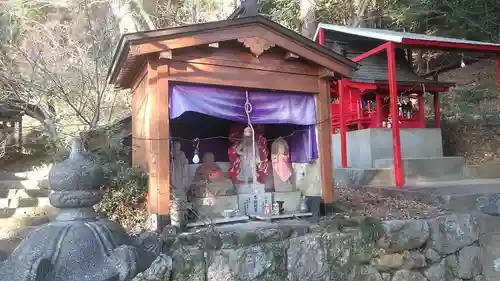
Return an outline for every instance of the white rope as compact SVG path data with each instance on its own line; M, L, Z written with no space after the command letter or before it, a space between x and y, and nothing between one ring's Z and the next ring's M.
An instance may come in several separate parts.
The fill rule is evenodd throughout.
M251 120L250 115L252 111L253 110L252 105L249 100L249 94L247 89L246 91L246 100L244 106L245 112L247 116L247 122L249 127L250 127L252 134L252 163L254 164L252 167L252 184L255 184L256 180L256 165L255 161L256 157L255 140L255 133ZM254 191L256 190L254 187Z

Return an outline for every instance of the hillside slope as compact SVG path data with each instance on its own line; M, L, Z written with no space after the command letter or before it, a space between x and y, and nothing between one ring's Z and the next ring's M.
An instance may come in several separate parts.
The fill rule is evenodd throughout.
M497 112L498 95L497 90L497 73L495 61L485 60L454 70L439 75L439 81L455 82L456 86L451 92L442 96L443 119L442 126L444 153L449 156L465 156L469 164L488 163L500 163L500 117Z

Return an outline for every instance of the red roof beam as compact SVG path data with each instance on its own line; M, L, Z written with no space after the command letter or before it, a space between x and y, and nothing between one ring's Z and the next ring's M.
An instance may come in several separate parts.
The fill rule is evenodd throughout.
M402 45L414 47L426 47L430 49L453 49L459 51L486 52L495 53L500 54L500 46L491 45L473 44L468 43L448 42L435 41L423 40L416 39L402 38L401 43Z
M382 52L387 50L389 45L393 42L387 42L373 49L358 56L352 59L351 60L355 62L358 62L370 56L375 55Z

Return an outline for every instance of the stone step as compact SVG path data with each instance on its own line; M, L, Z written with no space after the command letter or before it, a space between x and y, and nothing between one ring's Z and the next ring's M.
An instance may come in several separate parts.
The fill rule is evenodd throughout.
M5 198L13 199L14 198L33 198L48 197L50 193L50 190L46 189L0 189L0 199Z
M486 163L487 164L473 165L467 165L464 170L465 176L466 178L471 179L493 179L499 177L500 173L500 164Z
M3 218L0 219L0 239L8 239L12 238L19 237L23 238L28 233L34 230L41 225L42 225L51 221L51 217L47 216L36 216L32 217L25 217Z
M51 206L43 206L39 207L30 207L8 208L0 208L0 219L3 218L10 218L19 217L17 218L32 216L51 216L55 214L57 209Z
M10 197L8 198L0 198L0 209L3 208L13 208L34 207L41 207L50 206L50 201L48 197L32 197L26 198L14 197Z
M392 169L384 168L386 169L365 169L343 168L336 168L334 171L334 179L336 184L357 185L363 186L367 185L382 186L390 186L394 185L394 173Z
M2 190L17 189L48 189L48 180L39 180L25 179L21 179L19 180L0 180L0 191Z
M402 159L403 168L405 179L405 183L410 184L422 182L449 181L454 180L461 180L465 178L464 171L465 165L465 161L463 157L427 157L423 158L406 158ZM385 168L394 169L394 159L375 159L374 164L375 168Z

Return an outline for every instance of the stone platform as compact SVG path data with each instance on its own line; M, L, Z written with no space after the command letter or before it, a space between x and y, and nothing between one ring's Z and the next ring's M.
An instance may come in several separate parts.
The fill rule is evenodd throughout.
M451 211L468 211L475 210L476 199L481 196L488 195L500 194L500 178L498 179L468 179L452 181L426 182L415 184L408 184L402 189L385 185L371 186L363 186L360 188L365 188L380 193L385 196L400 197L433 205L439 204Z
M482 260L481 251L478 241L479 231L474 217L468 214L451 214L433 218L417 220L399 220L374 223L362 218L346 220L337 218L326 219L316 223L302 220L288 220L272 222L251 222L238 224L215 226L214 229L198 230L187 233L183 233L171 240L176 244L171 245L173 264L172 281L201 280L213 281L298 280L339 281L384 281L410 281L484 280L483 271L488 275L493 259L497 257L494 253ZM491 281L497 279L485 279Z

